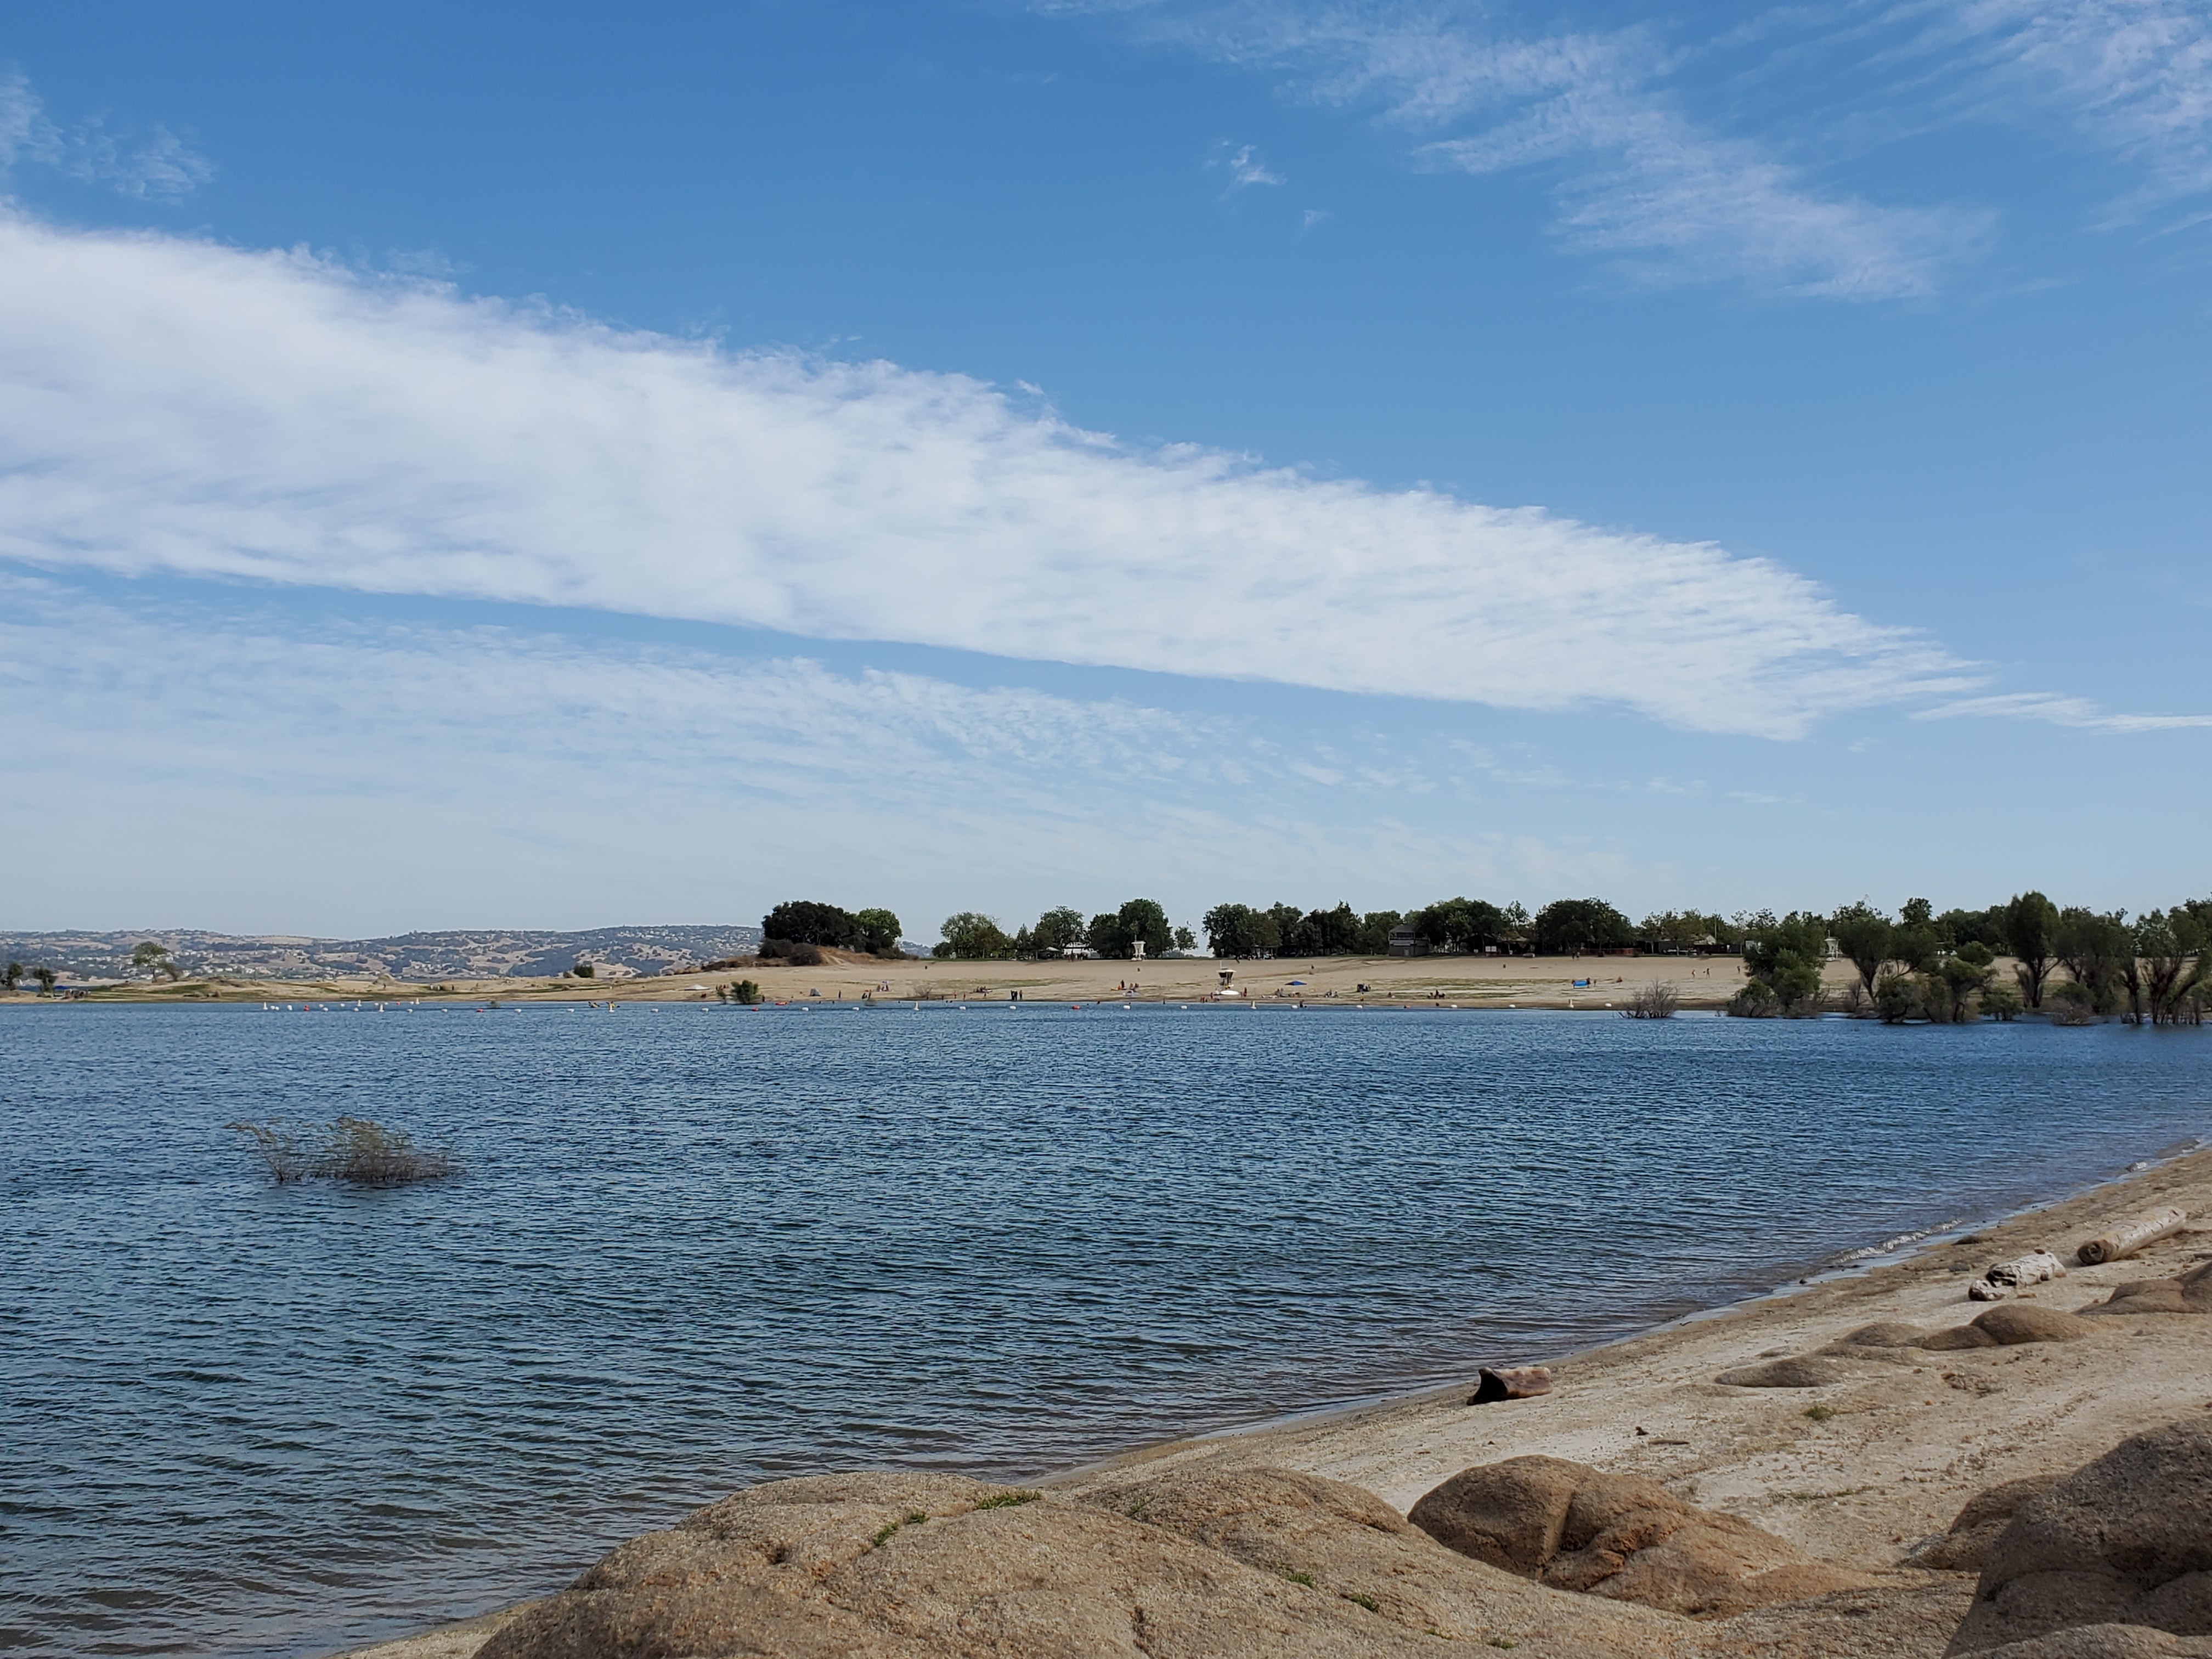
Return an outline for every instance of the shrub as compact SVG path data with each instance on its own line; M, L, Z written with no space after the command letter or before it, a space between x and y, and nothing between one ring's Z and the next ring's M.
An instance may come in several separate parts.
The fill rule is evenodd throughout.
M1680 997L1672 986L1662 982L1655 981L1641 987L1631 995L1622 1011L1624 1017L1638 1019L1663 1019L1671 1018L1680 1007Z
M1771 1018L1780 1012L1779 1002L1771 986L1762 980L1752 980L1732 996L1726 1006L1727 1013L1741 1018Z
M1918 988L1909 976L1900 974L1884 974L1877 980L1874 997L1875 1010L1884 1024L1898 1024L1920 1015L1921 1001Z
M590 962L579 960L573 967L571 970L574 976L581 979L592 979L595 977L596 972L595 965Z
M793 966L819 966L824 960L820 947L810 942L765 938L759 951L762 961L780 960Z
M459 1173L459 1164L448 1150L428 1151L416 1147L407 1132L387 1128L370 1120L343 1115L328 1125L236 1122L224 1126L250 1137L253 1151L279 1184L313 1177L374 1186L392 1186L441 1178Z
M2096 1015L2094 994L2089 987L2069 980L2051 987L2046 991L2045 1001L2052 1024L2067 1026L2084 1026L2094 1023Z
M1980 1008L1984 1015L2005 1022L2013 1021L2025 1006L2021 992L2013 985L1998 982L1990 985L1981 994Z
M760 985L749 979L742 979L720 988L720 994L727 1000L744 1006L752 1006L763 1001L763 998Z

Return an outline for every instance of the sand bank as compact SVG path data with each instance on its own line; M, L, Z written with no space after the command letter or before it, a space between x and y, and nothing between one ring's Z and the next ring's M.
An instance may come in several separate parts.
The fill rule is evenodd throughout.
M822 965L803 969L775 963L685 975L599 979L453 978L423 985L374 978L288 981L213 978L104 987L90 992L88 1003L294 1002L459 1003L714 1002L718 988L750 978L773 1002L936 1000L1004 1003L1015 994L1036 1002L1216 1003L1268 1007L1362 1006L1397 1009L1570 1008L1600 1012L1623 1005L1644 985L1666 983L1688 1008L1717 1008L1745 983L1742 963L1734 957L1478 957L1284 958L1242 963L1196 957L1152 961L945 962L849 957L834 951ZM1826 983L1839 994L1856 975L1847 963L1828 964ZM0 997L0 1007L51 1006L50 1000L22 992ZM1221 969L1231 970L1238 997L1231 1004L1218 1002Z
M1739 1516L1837 1566L1876 1574L1894 1585L1907 1613L1881 1633L1884 1652L1939 1654L1972 1581L1902 1565L1914 1546L1946 1528L1971 1495L2002 1481L2072 1469L2105 1453L2128 1435L2212 1410L2212 1321L2197 1315L2110 1318L2081 1340L1952 1352L1902 1349L1843 1362L1840 1380L1814 1389L1741 1389L1716 1382L1720 1372L1766 1358L1810 1353L1861 1326L1893 1321L1935 1329L1964 1323L1985 1309L1966 1297L1966 1285L1991 1261L2044 1247L2070 1261L2075 1246L2116 1222L2172 1204L2191 1212L2194 1224L2130 1261L2069 1271L2021 1297L2029 1305L2071 1312L2102 1300L2120 1282L2169 1276L2212 1255L2212 1151L2197 1152L1954 1239L1555 1362L1555 1390L1540 1399L1468 1407L1469 1387L1229 1435L1170 1443L1066 1474L1043 1485L1075 1492L1170 1468L1288 1468L1346 1480L1377 1494L1400 1510L1462 1468L1538 1452L1656 1480L1687 1501ZM356 1651L380 1659L469 1659L507 1613ZM1468 1367L1516 1363L1547 1356L1469 1353Z

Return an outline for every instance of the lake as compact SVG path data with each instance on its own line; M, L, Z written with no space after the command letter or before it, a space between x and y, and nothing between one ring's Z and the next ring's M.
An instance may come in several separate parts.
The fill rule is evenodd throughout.
M1576 1014L988 1005L855 1008L702 1006L268 1013L240 1008L46 1006L0 1013L0 1650L50 1653L320 1654L554 1588L615 1541L755 1480L887 1463L1019 1478L1148 1442L1468 1377L1480 1364L1531 1361L1765 1289L1905 1236L2052 1197L2212 1134L2212 1033L2021 1024L1945 1028ZM270 1185L227 1121L368 1116L457 1150L460 1178L392 1191Z

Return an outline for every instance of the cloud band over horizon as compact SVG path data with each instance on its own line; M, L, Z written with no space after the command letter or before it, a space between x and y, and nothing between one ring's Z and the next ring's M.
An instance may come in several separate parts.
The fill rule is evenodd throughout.
M0 215L0 554L29 564L552 605L1080 664L1543 710L1617 706L1690 730L1793 738L1823 714L1958 694L1976 684L1937 644L1844 611L1816 584L1771 562L1416 489L1322 480L1194 445L1135 449L967 377L769 352L744 353L355 272L304 252L253 252L180 236L66 230L11 210Z

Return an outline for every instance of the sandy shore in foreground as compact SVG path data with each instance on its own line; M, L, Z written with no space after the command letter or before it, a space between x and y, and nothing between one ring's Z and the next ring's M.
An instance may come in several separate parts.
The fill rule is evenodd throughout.
M2027 1294L2037 1305L2078 1312L2124 1281L2170 1276L2212 1256L2212 1151L2200 1151L1905 1256L1675 1324L1555 1363L1556 1388L1540 1400L1466 1406L1476 1367L1540 1356L1469 1354L1468 1387L1206 1440L1170 1442L1043 1482L1069 1490L1124 1478L1135 1468L1279 1466L1343 1480L1373 1491L1402 1512L1428 1490L1467 1466L1536 1452L1648 1476L1692 1502L1737 1515L1838 1565L1895 1572L1914 1544L1946 1528L1970 1495L2003 1480L2071 1469L2101 1455L2128 1435L2212 1409L2212 1320L2189 1315L2109 1319L2083 1341L1939 1352L1908 1349L1850 1363L1848 1380L1812 1389L1745 1389L1715 1383L1718 1372L1765 1357L1808 1353L1863 1325L1892 1320L1932 1328L1966 1323L1984 1307L1966 1298L1967 1283L1991 1261L2045 1247L2070 1262L2075 1247L2114 1223L2172 1205L2190 1212L2191 1228L2122 1263L2081 1267ZM356 1651L379 1659L468 1659L507 1613Z

